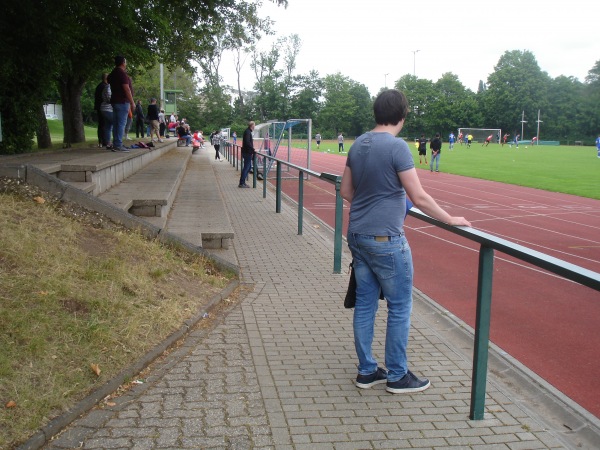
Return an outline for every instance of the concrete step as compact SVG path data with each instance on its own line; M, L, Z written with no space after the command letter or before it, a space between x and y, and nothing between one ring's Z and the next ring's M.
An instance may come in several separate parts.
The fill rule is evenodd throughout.
M169 152L136 172L98 197L134 215L142 217L166 217L170 209L186 169L187 163L191 156L191 148L179 148L175 147Z
M218 185L217 178L213 168L213 164L228 164L224 162L214 162L214 150L208 145L206 149L200 149L192 155L171 211L167 219L166 230L181 237L191 243L207 249L228 249L234 237L234 231L229 218L224 199Z

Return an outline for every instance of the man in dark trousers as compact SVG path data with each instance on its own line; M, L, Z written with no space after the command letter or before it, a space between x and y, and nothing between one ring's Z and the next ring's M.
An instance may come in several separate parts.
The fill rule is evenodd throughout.
M255 154L255 150L253 146L253 138L252 133L255 127L255 122L251 120L248 124L248 128L244 131L243 136L242 147L241 151L243 160L243 167L238 187L243 188L250 188L246 183L246 179L249 173L251 167L254 154Z
M104 133L103 131L105 126L104 118L101 112L101 105L103 101L102 95L105 87L108 83L107 81L108 73L102 73L102 80L97 86L95 90L94 104L94 108L97 113L98 119L98 147L108 146L109 142L105 142Z
M107 80L111 87L111 103L113 107L113 147L112 151L119 151L128 152L129 150L124 147L122 140L125 133L125 129L129 112L135 110L135 103L133 99L131 80L126 72L126 68L127 62L125 57L120 55L115 57L115 67L109 76Z
M439 165L442 142L440 138L440 134L436 132L435 138L431 140L430 145L431 152L430 171L433 172L434 160L436 167L436 172L439 172Z
M143 109L142 104L140 100L138 100L134 114L136 121L136 138L145 138L145 118Z
M426 155L427 147L426 148L427 143L427 139L426 139L424 134L423 133L418 141L418 143L419 163L422 164L422 160L424 157L425 163L426 165L427 163L427 159Z

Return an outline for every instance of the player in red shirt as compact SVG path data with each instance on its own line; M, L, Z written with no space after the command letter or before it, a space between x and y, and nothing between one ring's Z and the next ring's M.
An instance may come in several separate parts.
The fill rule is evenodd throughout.
M493 135L489 135L486 139L484 143L483 142L482 146L488 146L492 139Z

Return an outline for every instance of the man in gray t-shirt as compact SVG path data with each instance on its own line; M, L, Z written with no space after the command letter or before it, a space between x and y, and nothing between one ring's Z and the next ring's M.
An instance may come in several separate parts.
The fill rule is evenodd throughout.
M403 231L407 194L417 207L434 218L452 225L471 226L464 217L453 217L443 210L421 186L408 145L401 139L396 138L403 126L408 110L408 103L404 94L396 90L386 90L379 94L373 106L377 126L373 130L359 137L351 147L342 179L340 191L343 198L351 203L347 239L353 258L353 268L356 280L356 300L353 322L355 348L358 356L358 374L355 383L357 387L365 389L381 383L386 383L386 390L391 393L407 393L423 391L430 386L429 380L415 376L408 368L406 349L408 342L412 304L413 265L411 252ZM387 370L378 366L372 351L376 315L380 290L387 301L388 312L385 347L385 362Z

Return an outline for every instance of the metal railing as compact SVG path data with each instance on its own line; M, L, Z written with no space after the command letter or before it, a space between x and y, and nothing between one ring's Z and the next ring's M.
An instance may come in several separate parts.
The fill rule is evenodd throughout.
M486 391L493 277L494 251L498 251L600 292L600 273L595 272L473 228L450 226L431 217L414 207L408 212L411 216L480 244L477 290L476 317L471 391L470 420L480 420L484 418L485 397ZM325 173L318 173L266 155L260 156L273 159L277 165L276 186L276 212L281 212L281 166L285 165L299 171L298 230L298 234L302 234L303 186L304 174L310 174L335 185L336 201L334 240L334 273L341 273L343 200L340 193L341 176ZM230 146L228 160L234 164L239 159L235 149ZM266 197L266 172L263 171L263 198ZM253 186L257 187L257 170L253 172ZM253 167L257 168L255 156Z

